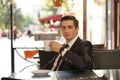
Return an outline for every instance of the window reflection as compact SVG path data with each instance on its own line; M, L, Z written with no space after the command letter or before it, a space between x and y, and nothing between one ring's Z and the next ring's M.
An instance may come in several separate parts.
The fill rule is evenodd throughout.
M87 39L89 40L94 44L105 44L106 42L106 26L107 28L106 23L106 13L107 15L106 10L106 2L105 4L106 0L87 0Z

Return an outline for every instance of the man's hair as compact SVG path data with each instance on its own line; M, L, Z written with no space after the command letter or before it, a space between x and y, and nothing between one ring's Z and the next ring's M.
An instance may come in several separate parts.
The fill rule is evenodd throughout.
M72 20L75 26L75 28L77 28L79 24L78 21L74 16L69 15L67 16L62 17L61 21L60 22L60 27L62 22L62 21L71 20Z

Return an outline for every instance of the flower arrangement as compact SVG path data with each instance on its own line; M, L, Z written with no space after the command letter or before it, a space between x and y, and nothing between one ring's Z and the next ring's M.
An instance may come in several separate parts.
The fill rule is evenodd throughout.
M53 0L53 3L55 7L61 7L62 5L63 0Z

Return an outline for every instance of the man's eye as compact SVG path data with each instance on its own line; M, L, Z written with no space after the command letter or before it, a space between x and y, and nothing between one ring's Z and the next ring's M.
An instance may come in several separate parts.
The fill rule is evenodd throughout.
M60 28L64 29L67 27L63 26Z
M68 26L68 28L73 28L73 26Z

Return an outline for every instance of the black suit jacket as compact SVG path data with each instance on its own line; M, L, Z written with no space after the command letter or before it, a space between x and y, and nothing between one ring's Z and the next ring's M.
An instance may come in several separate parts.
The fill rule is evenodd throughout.
M92 58L91 53L92 55L92 46L91 42L84 40L83 40L79 38L77 38L77 39L73 45L70 49L70 50L67 51L63 57L63 59L61 60L63 60L60 67L59 66L59 70L83 70L90 69L91 68ZM48 63L48 64L43 67L43 69L52 69L54 63L57 56L52 60Z

